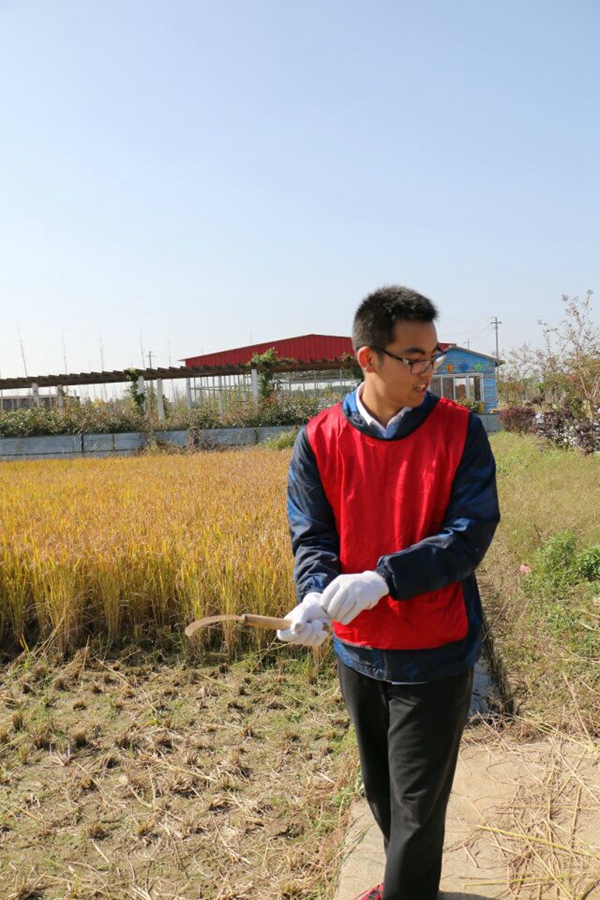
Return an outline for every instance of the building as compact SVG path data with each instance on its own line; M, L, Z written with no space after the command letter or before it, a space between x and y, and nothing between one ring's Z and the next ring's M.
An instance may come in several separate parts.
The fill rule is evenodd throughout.
M318 389L335 382L341 391L350 390L356 382L348 365L349 358L355 356L350 337L315 334L309 334L292 338L257 344L184 359L186 366L246 366L252 358L273 348L280 359L292 359L301 364L302 372L288 373L284 386L291 389L311 379ZM494 357L453 344L441 343L441 348L447 352L444 361L434 377L431 389L439 395L457 401L471 400L480 404L480 412L486 414L497 407L498 399L496 369L502 362ZM319 367L318 375L307 370L311 363ZM330 371L322 369L329 361ZM344 374L338 369L344 365Z
M456 401L471 400L481 403L480 412L486 414L498 407L497 368L503 362L494 357L455 345L441 345L448 350L442 365L437 371L432 383L431 390L440 395Z
M48 409L52 409L58 406L58 402L55 395L38 395L37 399L33 397L31 393L25 394L6 394L0 390L0 412L12 412L23 409L28 409L36 407L40 407Z
M218 406L221 417L230 403L255 402L259 399L259 376L268 368L266 364L250 363L254 358L274 349L277 355L275 365L271 367L276 376L277 388L284 391L302 391L317 397L319 404L330 405L354 387L360 374L354 355L351 339L345 336L310 334L257 344L186 358L185 365L177 367L18 377L0 379L0 411L14 410L28 405L62 408L68 387L88 385L131 384L131 376L134 371L140 393L144 393L144 385L148 382L155 384L158 419L164 421L163 381L185 380L185 401L189 409L208 403ZM469 400L479 404L479 412L487 414L498 406L496 370L502 362L494 357L448 343L439 345L446 351L446 357L433 379L432 388L436 393L457 401ZM49 388L56 392L51 395L42 395L39 390Z

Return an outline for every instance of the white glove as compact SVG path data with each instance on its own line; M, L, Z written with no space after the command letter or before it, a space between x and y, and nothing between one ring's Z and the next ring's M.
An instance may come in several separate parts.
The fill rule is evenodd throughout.
M277 637L282 641L309 646L319 646L326 640L328 633L323 624L330 622L330 617L323 609L320 603L321 593L311 592L289 613L285 617L290 623L289 628L277 631Z
M360 574L343 574L336 577L327 587L321 595L321 606L331 619L339 622L344 625L348 624L363 611L374 607L380 599L389 593L389 589L385 580L374 571L367 571Z

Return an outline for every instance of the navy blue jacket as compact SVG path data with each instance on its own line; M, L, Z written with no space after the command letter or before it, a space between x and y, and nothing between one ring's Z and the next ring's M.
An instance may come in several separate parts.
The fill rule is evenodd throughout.
M416 650L379 650L347 644L334 637L335 651L343 662L360 672L381 680L419 682L452 676L473 667L481 652L481 603L474 571L487 551L500 518L496 485L494 458L480 418L471 412L462 458L453 482L451 497L441 531L408 548L379 558L376 570L387 582L391 597L399 602L458 581L462 582L469 627L465 638L434 649ZM312 591L321 592L340 573L338 536L333 513L322 486L317 464L306 434L302 428L296 441L290 466L288 488L288 514L294 559L294 573L299 600ZM358 411L355 391L344 398L343 411L349 423L360 431L382 440L400 440L420 427L439 400L429 392L423 403L402 416L393 435L385 438L369 427Z

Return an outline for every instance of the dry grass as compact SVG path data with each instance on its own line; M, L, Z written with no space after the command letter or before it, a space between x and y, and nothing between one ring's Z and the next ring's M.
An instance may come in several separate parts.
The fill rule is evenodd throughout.
M490 749L490 770L501 770L502 789L506 791L506 778L514 779L510 799L488 808L475 832L464 844L465 851L498 873L494 878L469 879L468 887L475 890L479 887L495 888L493 896L529 900L589 900L600 897L600 758L598 744L567 737L558 733L532 745L517 743L505 733L489 733L483 725L478 740L486 740Z
M332 896L349 803L353 797L356 766L353 744L330 659L319 663L310 653L293 659L284 648L231 665L215 654L210 664L199 668L132 648L118 659L98 659L81 649L68 663L33 677L34 662L27 654L2 671L0 724L7 738L0 746L0 897L87 900L131 900L132 896L161 900L230 900L248 898L315 900ZM18 730L10 718L16 709L22 713ZM33 679L35 692L22 690Z
M559 530L572 530L580 536L582 543L600 543L600 519L595 501L600 483L600 459L596 456L585 456L576 451L567 451L547 446L543 448L533 437L501 432L490 437L497 462L503 514L508 520L500 531L501 540L515 557L528 557L544 540Z
M544 579L539 571L539 548L559 532L572 531L581 546L600 544L600 518L596 501L600 485L600 458L556 449L541 449L534 439L501 432L493 437L492 443L498 464L502 521L480 575L488 620L496 651L503 665L520 713L537 732L556 728L585 735L600 735L600 582L580 584ZM531 567L531 574L519 570L522 564Z

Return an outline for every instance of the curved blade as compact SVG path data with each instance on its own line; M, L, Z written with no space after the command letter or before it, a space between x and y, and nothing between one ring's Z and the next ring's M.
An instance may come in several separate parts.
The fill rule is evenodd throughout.
M188 625L185 630L185 633L188 638L192 637L199 629L212 624L230 620L237 621L242 620L243 616L232 614L223 614L219 615L209 616L196 620Z
M289 624L288 620L266 616L250 614L223 614L206 617L196 620L186 627L185 632L186 636L190 638L201 628L213 624L225 621L237 621L243 624L272 629L283 629L287 628Z

